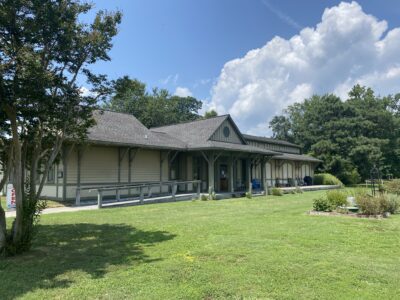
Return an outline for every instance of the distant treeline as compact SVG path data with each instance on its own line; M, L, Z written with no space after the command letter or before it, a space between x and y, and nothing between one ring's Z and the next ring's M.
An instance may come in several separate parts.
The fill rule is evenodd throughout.
M281 115L275 116L269 124L275 138L281 139L301 145L305 153L308 153L324 161L318 166L319 171L332 173L347 184L357 183L370 177L371 170L375 164L383 177L393 176L400 177L400 94L384 96L385 97L376 96L371 88L355 85L349 93L346 102L333 94L321 95L315 95L300 103L296 103L286 108Z

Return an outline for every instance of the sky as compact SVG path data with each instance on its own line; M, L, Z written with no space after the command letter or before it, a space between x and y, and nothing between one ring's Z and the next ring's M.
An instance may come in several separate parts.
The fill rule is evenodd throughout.
M356 83L371 86L380 95L400 92L400 0L326 1L305 0L301 1L277 0L128 0L94 0L95 9L82 20L90 20L99 9L123 11L123 19L110 54L111 61L98 63L92 67L94 71L108 75L111 80L126 75L146 83L149 89L153 87L166 88L172 93L182 96L192 96L203 101L203 110L215 109L221 114L229 113L243 132L267 136L271 134L268 123L274 115L279 114L286 106L315 94L335 93L345 99L348 91Z

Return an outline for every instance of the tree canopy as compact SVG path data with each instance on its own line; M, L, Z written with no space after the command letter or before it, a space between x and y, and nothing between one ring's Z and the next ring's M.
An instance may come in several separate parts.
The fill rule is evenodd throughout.
M332 173L345 183L354 183L370 177L370 171L374 164L381 169L382 175L389 175L400 176L400 94L381 97L375 95L372 89L357 85L349 92L348 100L344 101L332 94L320 96L316 95L300 103L296 103L286 108L282 115L275 116L269 124L275 138L286 140L301 145L304 151L322 159L323 163L319 166L319 170Z
M0 2L0 158L5 173L4 179L0 184L1 190L11 174L16 196L16 217L10 231L6 231L4 213L0 204L0 255L7 253L12 254L22 252L29 249L33 235L33 228L41 207L38 201L49 171L55 160L59 158L61 150L66 140L73 141L83 141L89 126L93 125L92 112L97 102L108 91L105 76L92 73L89 66L100 60L106 61L110 59L107 53L112 47L112 39L117 33L117 27L121 19L121 14L99 11L91 24L84 23L79 19L81 15L86 13L92 8L92 4L75 0L5 0ZM92 89L92 96L83 95L77 80L78 76L85 78Z
M195 120L200 118L198 112L202 106L202 102L192 97L182 97L170 94L167 90L155 88L150 92L147 91L146 84L136 79L131 79L127 75L112 82L112 86L113 94L104 105L105 108L115 111L128 113L133 115L148 128Z

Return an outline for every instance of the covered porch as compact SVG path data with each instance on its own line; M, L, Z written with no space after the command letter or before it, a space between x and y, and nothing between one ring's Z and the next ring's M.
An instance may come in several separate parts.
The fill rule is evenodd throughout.
M201 192L206 193L214 193L231 195L234 194L242 194L246 192L260 193L266 191L267 185L266 186L265 170L266 162L270 160L272 156L258 153L250 153L234 151L225 151L206 150L200 151L183 152L177 153L175 159L171 162L170 169L169 180L201 180ZM181 186L177 191L184 192L189 188ZM258 168L261 172L255 172Z

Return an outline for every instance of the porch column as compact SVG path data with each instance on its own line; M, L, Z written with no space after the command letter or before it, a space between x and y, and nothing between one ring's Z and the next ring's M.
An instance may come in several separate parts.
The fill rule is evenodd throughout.
M251 166L251 160L252 159L248 158L246 160L246 171L247 187L249 192L251 193L252 191L251 174L252 169Z
M260 164L261 162L261 189L265 191L266 195L267 193L267 185L265 183L265 165L266 161L264 157L262 157Z
M213 152L211 152L208 156L208 183L209 191L210 193L214 192L215 188L214 184L215 184L214 168L215 162L215 156Z
M234 193L234 160L233 156L230 156L229 165L229 175L230 189L231 193Z

